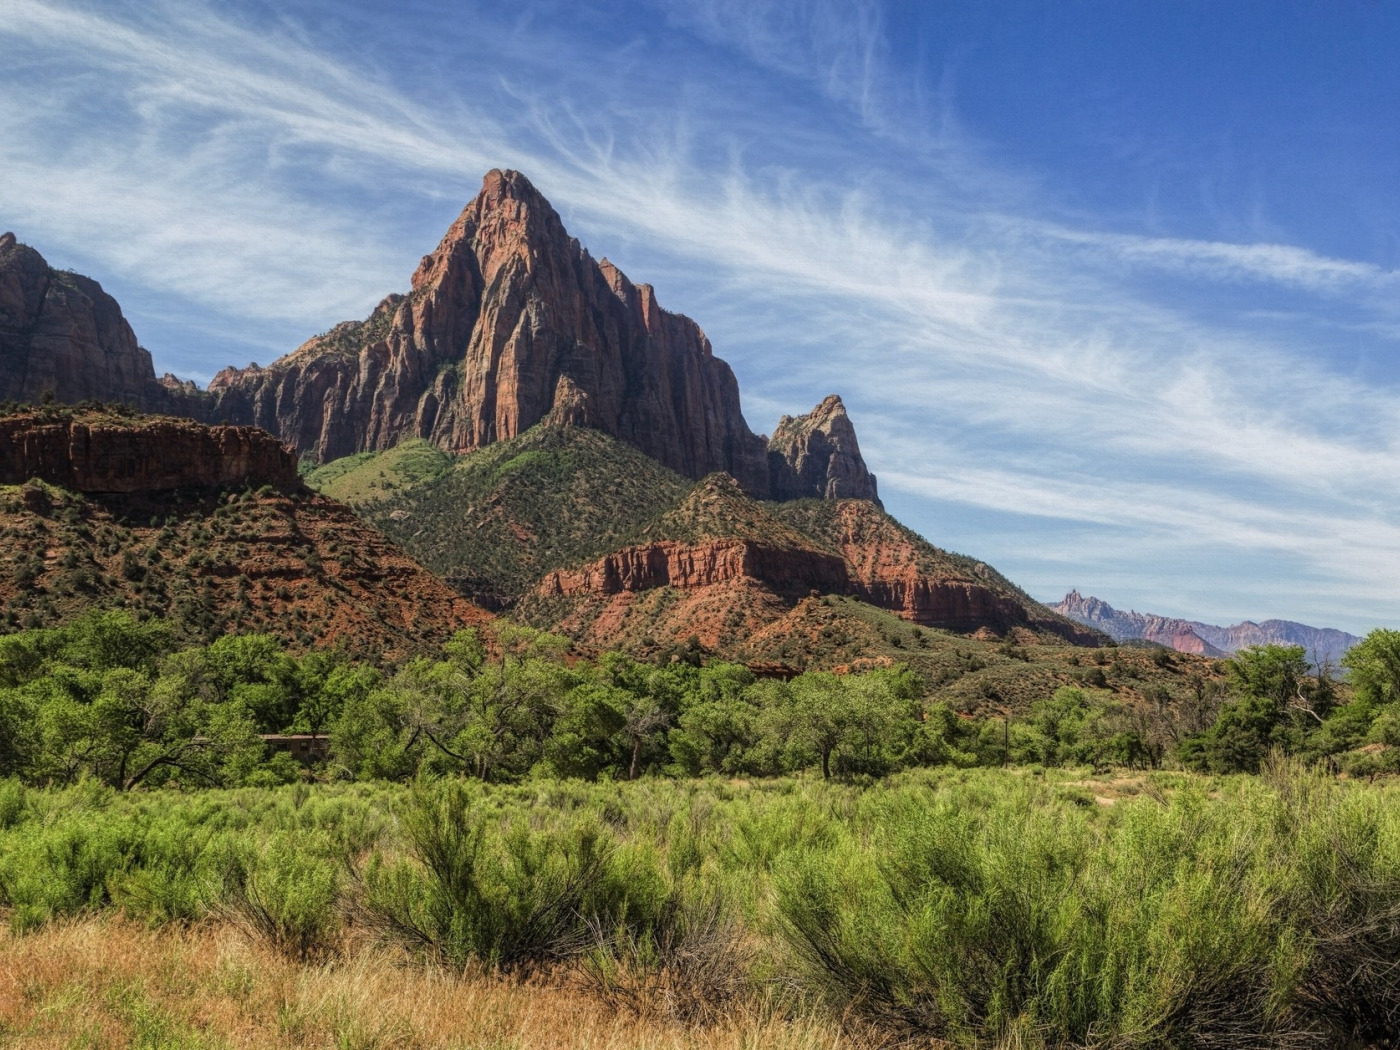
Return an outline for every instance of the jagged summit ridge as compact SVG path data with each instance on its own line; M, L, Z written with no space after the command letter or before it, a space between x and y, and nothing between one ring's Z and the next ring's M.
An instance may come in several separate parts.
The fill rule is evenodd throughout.
M805 498L842 499L851 498L868 500L879 505L875 476L869 472L860 453L855 431L840 397L834 394L827 397L809 413L797 417L783 416L769 442L770 490L774 499L783 500Z
M225 368L204 392L169 375L159 380L116 303L92 280L50 269L40 256L8 234L0 245L0 399L35 402L50 390L60 402L112 401L209 422L259 426L320 464L422 438L454 454L513 438L538 423L583 425L619 438L678 473L697 479L722 470L757 498L850 497L876 499L874 480L861 460L853 429L839 398L829 398L808 415L782 421L772 445L750 430L742 414L737 381L694 320L661 308L651 285L633 282L608 259L596 260L565 229L557 212L523 174L496 169L412 275L407 294L388 294L364 320L343 322L265 367Z
M518 435L552 414L619 437L676 471L695 478L722 469L752 492L767 494L766 449L742 418L736 379L693 320L661 309L650 286L634 284L612 264L597 262L564 228L558 214L521 173L497 170L487 174L481 190L414 273L408 296L387 298L366 321L341 325L267 368L224 371L211 386L213 416L261 425L323 462L354 452L387 448L410 438L425 438L451 452L463 452Z
M1335 667L1344 652L1359 641L1359 637L1331 628L1318 628L1291 621L1272 619L1257 623L1247 621L1224 627L1201 622L1132 611L1124 612L1093 596L1086 597L1073 588L1060 603L1050 604L1050 608L1071 619L1101 629L1118 641L1140 638L1166 645L1179 651L1212 657L1223 657L1249 646L1271 644L1304 646L1310 661L1329 661Z

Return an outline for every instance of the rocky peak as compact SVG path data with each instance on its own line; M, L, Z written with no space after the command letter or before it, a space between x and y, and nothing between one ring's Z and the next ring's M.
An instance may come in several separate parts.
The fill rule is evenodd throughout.
M846 498L865 499L879 505L875 477L868 470L860 454L854 428L839 396L831 394L810 412L799 417L783 416L768 446L771 491L773 498L780 500L807 498L841 499Z
M567 375L561 375L558 379L550 411L544 421L551 426L593 426L595 419L588 393L582 389Z
M386 299L367 320L337 327L265 369L224 372L210 386L217 400L208 417L261 425L323 462L354 452L389 448L409 438L426 438L449 452L463 452L515 436L543 420L579 421L620 438L680 473L697 478L720 469L736 477L748 492L769 495L763 441L749 431L740 410L737 382L693 320L660 309L649 286L633 284L612 264L599 264L567 233L556 211L521 173L499 170L488 173L479 192L414 272L408 297Z
M851 497L877 501L875 482L860 457L853 429L839 398L828 398L809 415L784 419L769 446L743 420L736 379L694 320L662 308L651 285L633 282L609 260L596 261L567 231L550 202L519 172L496 169L413 273L408 294L390 293L363 320L342 322L266 367L225 368L204 392L170 377L158 380L114 300L90 279L54 270L10 234L0 239L0 400L37 401L50 389L60 402L107 401L214 422L259 426L319 463L424 438L451 453L463 453L516 436L540 422L589 426L626 442L680 474L696 479L724 471L756 498Z
M36 250L18 241L12 232L0 237L0 400L37 403L50 391L58 401L70 403L91 399L124 402L148 409L163 406L170 396L157 382L149 353L140 347L117 302L95 280L67 271L54 270Z

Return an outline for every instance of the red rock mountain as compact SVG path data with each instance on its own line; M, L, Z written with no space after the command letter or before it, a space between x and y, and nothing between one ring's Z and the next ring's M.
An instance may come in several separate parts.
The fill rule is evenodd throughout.
M207 394L167 376L159 380L115 300L88 278L50 268L38 253L6 234L0 241L0 399L35 403L48 391L64 404L94 399L216 422L260 426L319 463L420 438L457 454L517 436L540 421L589 426L626 442L691 479L723 470L756 497L876 498L875 480L861 459L853 428L838 397L829 397L808 415L783 419L771 443L751 431L743 418L736 379L694 320L661 309L651 285L634 283L606 259L597 261L565 230L557 212L521 173L496 170L413 275L408 295L388 295L364 321L344 322L267 367L227 368L214 377Z
M854 429L839 396L830 395L809 413L798 417L783 416L769 444L771 498L778 500L809 498L868 500L879 505L875 477L868 471L860 453Z
M172 377L157 381L150 354L139 345L117 302L94 279L51 268L37 250L18 242L13 233L0 234L0 401L36 403L48 392L59 402L74 403L90 399L131 404L148 409L171 408L180 388Z
M546 418L594 427L624 440L673 469L694 478L722 469L752 492L767 494L768 468L764 442L750 431L741 415L736 379L693 320L661 309L650 285L636 285L606 260L596 261L565 230L557 213L522 174L494 170L431 255L421 260L407 296L390 296L363 322L344 323L267 368L227 369L212 381L210 417L260 425L323 462L356 452L389 448L409 438L425 438L451 452L464 452L517 435Z

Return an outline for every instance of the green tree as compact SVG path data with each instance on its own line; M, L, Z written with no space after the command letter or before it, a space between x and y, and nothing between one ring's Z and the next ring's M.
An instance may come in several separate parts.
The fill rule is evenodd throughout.
M1264 756L1273 746L1292 751L1300 749L1306 729L1315 728L1321 717L1306 688L1307 664L1303 647L1270 645L1242 649L1226 664L1227 678L1235 699L1223 705L1214 724L1207 731L1185 739L1178 751L1185 765L1218 773L1257 772Z

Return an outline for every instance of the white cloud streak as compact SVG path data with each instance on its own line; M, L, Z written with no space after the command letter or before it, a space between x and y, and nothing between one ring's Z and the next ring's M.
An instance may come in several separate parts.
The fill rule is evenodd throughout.
M1072 247L1078 247L1133 264L1180 271L1196 276L1224 280L1268 282L1322 294L1343 294L1360 290L1377 291L1393 295L1400 291L1400 274L1366 263L1327 257L1294 245L1263 243L1245 244L1076 230L1045 223L1012 222L1027 233Z

